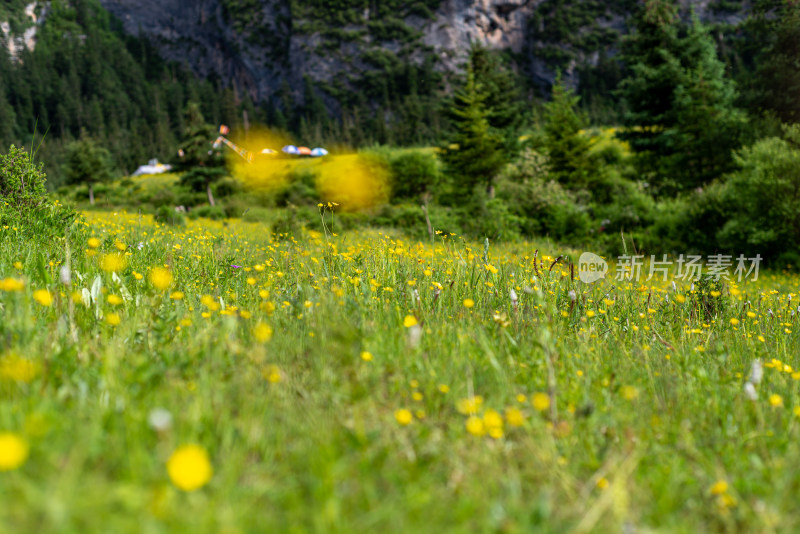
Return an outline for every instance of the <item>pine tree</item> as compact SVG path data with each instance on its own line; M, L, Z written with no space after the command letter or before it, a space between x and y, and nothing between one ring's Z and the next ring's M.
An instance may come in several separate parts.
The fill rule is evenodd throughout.
M626 130L619 136L629 142L637 157L637 164L642 177L653 182L661 193L671 193L704 185L729 170L732 163L732 151L738 146L743 116L734 106L735 90L733 82L725 76L725 70L707 28L695 17L686 35L681 35L676 11L672 4L663 0L648 0L638 18L636 32L625 42L624 57L631 72L621 83L619 94L625 101L628 109L624 119Z
M695 18L688 35L684 40L685 55L692 60L683 69L681 83L674 91L674 109L675 123L672 130L675 146L674 152L669 160L668 167L680 188L691 188L701 186L733 169L733 151L738 148L744 121L744 114L733 106L736 94L733 83L725 77L725 67L718 58L715 45L707 29Z
M109 181L111 177L110 153L107 149L101 146L84 131L79 140L69 143L65 148L66 155L64 167L64 172L68 184L84 184L88 185L90 204L95 204L94 191L95 184Z
M444 157L450 175L454 181L453 186L454 202L469 200L478 184L484 186L491 197L494 179L505 162L501 138L490 130L489 122L490 112L486 105L487 94L481 83L477 81L472 66L468 65L465 85L456 92L450 111L455 133L453 141L456 147L451 147L445 152Z
M774 7L774 2L769 2L770 5L761 8L772 7L768 17L764 17L763 25L764 31L755 37L768 44L757 58L758 67L752 83L755 103L758 110L773 112L783 123L796 123L800 122L800 83L800 26L800 5L796 2L783 2Z
M546 104L544 129L545 135L545 147L548 153L551 172L563 184L569 187L578 188L586 187L592 176L592 170L589 155L589 139L581 134L581 130L586 127L587 122L585 117L578 109L579 97L574 95L573 91L565 86L559 71L553 88L551 101Z
M186 127L181 145L182 155L175 169L184 172L181 178L181 184L187 186L196 191L206 191L210 206L215 206L215 201L212 191L212 184L217 181L225 175L224 161L219 150L212 149L215 132L214 127L206 123L199 106L195 101L187 106L185 117Z
M518 132L524 115L523 110L523 100L519 88L520 84L511 71L503 65L498 56L481 45L473 44L470 52L469 63L477 80L482 84L486 97L485 104L489 112L487 117L490 127L503 138L504 148L508 151L515 150L517 143Z

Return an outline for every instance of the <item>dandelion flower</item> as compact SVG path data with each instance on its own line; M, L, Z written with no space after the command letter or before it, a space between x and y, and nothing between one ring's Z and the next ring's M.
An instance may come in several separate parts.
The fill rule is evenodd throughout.
M103 271L110 272L120 272L126 267L127 261L124 256L117 254L106 254L101 257L100 262L100 267Z
M404 426L409 425L413 420L413 416L410 410L406 409L399 409L395 411L394 416L398 423Z
M367 351L363 351L360 356L362 360L363 360L368 362L373 360L373 354Z
M109 314L105 316L105 319L106 323L110 325L115 327L119 325L121 323L121 319L118 313L110 313Z
M92 237L88 239L87 244L91 249L95 249L99 247L101 243L100 244L100 240L95 237Z
M123 303L123 301L121 297L113 294L108 296L106 300L110 304L115 306Z
M167 471L170 478L174 485L180 489L188 492L196 490L202 487L208 483L212 477L213 471L207 452L202 447L192 444L184 445L175 450L167 462Z
M418 321L415 317L411 315L407 315L404 319L403 323L404 327L409 328L418 325Z
M624 399L631 401L637 398L639 394L638 389L632 386L623 386L621 389L621 393Z
M33 292L33 299L38 303L43 306L48 307L52 305L53 301L52 296L48 290L44 289L40 289Z
M465 415L472 415L477 414L483 402L483 398L480 396L475 396L473 397L465 398L459 400L456 406L459 412Z
M724 480L718 480L709 488L709 492L713 495L720 495L726 493L728 489L728 483Z
M469 433L475 436L481 437L485 435L487 431L483 419L476 416L472 416L467 419L466 424L466 428Z
M515 427L519 427L523 425L525 420L525 417L522 411L514 407L512 407L505 410L505 419L509 425Z
M29 450L27 442L22 438L14 433L0 433L0 471L7 471L19 468L27 459Z
M475 304L473 299L467 298L468 299L464 299L463 303L464 307L469 308L475 307L474 306Z
M173 281L173 277L170 271L162 267L154 267L149 274L149 281L154 288L160 291L164 291L169 288Z
M550 408L550 397L545 393L538 392L533 395L531 401L533 406L537 411L542 412Z
M170 299L175 300L182 300L185 296L183 292L179 291L175 291L170 294Z
M0 378L17 382L29 383L35 378L38 373L38 367L33 361L20 357L12 353L0 359Z
M740 322L739 319L735 318L731 318L730 320L730 324L734 326L737 326L739 323Z
M273 329L267 324L262 322L257 323L252 332L254 337L258 342L263 343L269 341L272 337L273 333Z
M776 394L772 394L769 398L769 402L772 407L782 407L783 405L783 399L780 395Z
M22 280L11 278L6 278L0 281L0 291L11 292L17 292L21 291L24 287L24 283Z

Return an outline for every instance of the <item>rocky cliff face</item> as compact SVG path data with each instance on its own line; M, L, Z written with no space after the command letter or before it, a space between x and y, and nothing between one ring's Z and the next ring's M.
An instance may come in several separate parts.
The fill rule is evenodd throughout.
M608 49L612 55L620 35L626 31L626 21L636 6L636 0L603 3L597 2L557 2L550 0L454 0L428 1L426 6L436 5L435 9L398 7L395 13L377 15L373 9L354 8L338 13L315 8L321 2L290 0L237 1L233 0L99 0L103 6L122 21L127 32L149 36L166 58L186 63L199 75L218 75L238 93L248 92L254 100L269 98L286 81L299 96L304 75L323 84L345 84L369 70L379 68L371 59L375 50L418 62L431 55L436 59L436 68L441 71L455 71L463 61L472 42L479 42L491 48L511 50L538 83L545 84L552 82L556 64L569 75L582 63L597 61L599 49ZM683 0L684 7L691 7L704 19L737 21L747 7L744 1L738 11L717 12L711 0ZM362 6L364 2L343 0L338 4Z

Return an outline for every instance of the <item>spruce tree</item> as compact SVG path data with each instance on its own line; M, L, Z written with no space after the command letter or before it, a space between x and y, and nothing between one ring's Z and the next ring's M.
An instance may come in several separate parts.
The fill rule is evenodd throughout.
M471 65L468 65L465 85L455 93L453 104L449 110L455 133L453 140L454 144L443 155L453 182L454 200L458 202L469 199L478 185L484 186L491 197L494 179L505 162L501 138L491 131L489 122L490 110L486 107L487 94L481 83L477 81Z
M549 158L549 164L552 174L565 186L573 188L582 188L587 186L592 176L592 168L589 156L589 139L581 134L581 130L587 126L587 120L578 108L580 97L574 95L573 91L565 86L559 72L553 87L551 101L546 104L544 129L545 137L545 145Z
M682 33L676 9L671 3L663 0L648 0L638 17L636 30L625 42L624 58L629 66L629 75L621 83L619 94L625 101L628 111L623 119L627 129L619 136L629 142L637 157L637 165L643 179L653 182L659 192L668 194L704 185L731 168L733 150L738 147L743 120L741 112L734 107L735 91L733 82L725 76L725 71L707 27L694 17L688 31Z
M753 99L757 110L771 112L784 123L800 123L800 58L800 4L793 2L783 2L776 6L774 2L768 2L766 6L762 5L762 24L763 32L755 36L767 44L757 58L758 67L752 82Z

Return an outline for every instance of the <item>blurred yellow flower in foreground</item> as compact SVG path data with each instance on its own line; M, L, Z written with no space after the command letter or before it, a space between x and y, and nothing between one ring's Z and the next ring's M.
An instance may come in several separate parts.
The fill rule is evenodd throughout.
M408 315L404 318L404 327L409 328L414 326L418 324L417 320L414 316Z
M127 263L126 259L122 255L118 254L106 254L101 257L100 262L100 267L103 271L110 272L117 272L121 271L126 267Z
M12 381L28 383L34 379L38 372L38 366L32 361L18 356L17 354L11 353L0 359L0 378Z
M273 334L273 330L270 326L263 322L259 322L253 329L252 333L255 339L259 342L266 342L270 340Z
M207 452L202 447L192 444L184 445L175 450L167 462L167 471L170 478L174 485L180 489L187 492L196 490L202 487L208 483L212 477L213 471Z
M24 283L22 280L11 278L6 278L0 281L0 291L11 292L16 292L21 291L24 287Z
M413 416L411 412L407 409L399 409L395 411L395 418L399 424L404 426L410 424L413 420Z
M15 469L21 466L27 458L29 450L28 445L24 439L17 435L12 433L0 433L0 471L7 471Z
M536 410L541 412L547 410L550 406L550 397L545 393L540 393L533 394L531 401L533 406Z
M33 292L33 299L38 303L43 306L48 307L52 305L53 299L51 295L48 290L44 289L40 289Z
M152 286L158 290L163 291L169 288L173 281L173 276L169 270L161 267L156 267L151 270L149 274L149 280Z

